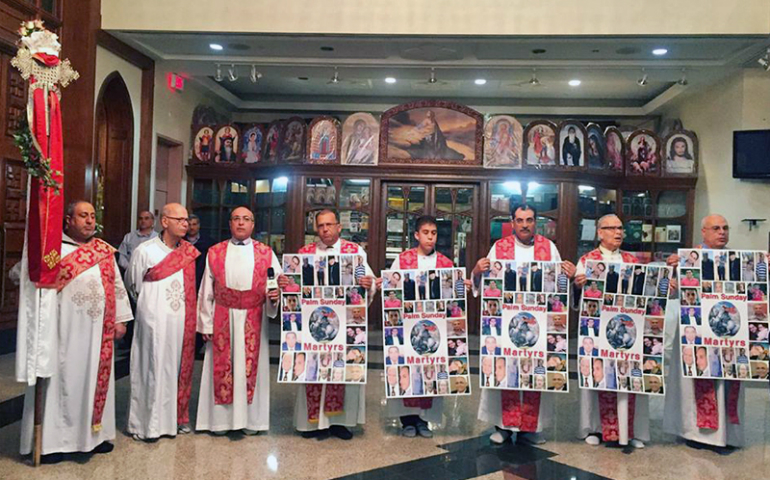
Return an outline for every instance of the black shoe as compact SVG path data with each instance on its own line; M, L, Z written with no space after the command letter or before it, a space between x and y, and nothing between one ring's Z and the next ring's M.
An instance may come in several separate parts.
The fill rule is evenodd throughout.
M736 447L730 446L724 446L726 447L711 445L691 440L686 440L685 444L689 447L694 449L701 450L708 450L723 456L732 454L736 449Z
M340 439L345 440L349 440L353 438L352 432L346 427L337 425L330 426L329 432L334 436Z
M688 447L699 450L703 449L707 447L705 444L696 441L690 440L686 440L685 443Z
M41 455L41 464L56 464L62 462L64 459L64 455L61 453L51 453L53 454Z
M112 452L114 448L114 446L112 443L105 441L93 449L91 453L98 454L104 454Z
M310 439L314 438L320 441L329 438L330 434L329 429L321 429L317 430L302 432L301 433L302 438Z

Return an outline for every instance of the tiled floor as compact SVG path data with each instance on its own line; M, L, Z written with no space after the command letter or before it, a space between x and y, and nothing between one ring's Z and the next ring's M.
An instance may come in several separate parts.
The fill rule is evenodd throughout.
M663 400L652 399L651 410L653 439L647 448L627 454L618 449L588 446L576 438L578 399L577 386L572 382L573 393L558 396L555 427L547 433L548 443L539 447L517 446L491 447L487 440L488 426L475 421L479 394L445 401L444 422L436 427L434 439L406 439L400 436L396 422L386 417L381 394L382 370L370 371L367 394L367 422L352 441L303 439L293 431L291 423L296 387L271 383L271 429L269 434L249 438L236 433L226 437L214 437L207 434L191 434L150 444L138 443L119 432L114 453L95 456L79 455L57 465L45 465L36 469L18 455L19 420L0 417L0 449L0 479L169 479L200 480L277 478L296 479L316 479L337 478L369 480L384 479L485 479L489 480L558 479L746 479L770 478L770 451L767 447L770 430L770 410L767 390L755 387L747 389L747 447L726 457L711 452L692 450L661 431ZM117 381L118 429L124 430L128 395L128 376ZM0 405L15 401L11 397L19 388L6 381L0 387ZM0 357L0 372L12 372L12 356ZM381 365L382 357L374 347L369 361ZM16 415L11 406L0 411L0 415ZM197 401L194 393L191 408L194 416ZM277 345L271 345L272 355L277 355Z

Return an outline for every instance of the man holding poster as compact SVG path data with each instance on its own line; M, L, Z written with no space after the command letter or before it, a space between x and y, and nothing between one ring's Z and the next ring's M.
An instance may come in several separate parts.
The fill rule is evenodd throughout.
M676 305L677 317L681 318L681 328L684 333L691 327L699 330L704 347L674 344L672 366L682 362L682 370L671 373L664 413L664 428L666 432L682 437L690 447L698 449L706 448L721 454L729 454L733 449L744 445L744 393L739 381L725 379L748 378L749 360L743 353L749 346L749 328L767 321L767 301L745 303L737 299L743 295L721 294L724 274L715 258L725 258L724 251L729 240L729 225L722 215L709 215L701 221L702 244L686 256L670 255L668 263L679 268L681 277L700 275L701 280L713 280L714 294L708 293L698 288L682 288L683 306ZM697 348L712 350L716 361L706 369L697 368ZM741 269L730 262L730 280L740 280ZM741 252L747 255L751 264L755 253L764 257L762 252ZM767 290L766 282L749 284ZM729 257L738 258L731 250ZM690 318L698 318L698 322L692 322ZM692 368L694 356L696 366ZM746 314L742 319L740 311ZM711 378L691 378L699 376ZM697 258L702 260L688 261Z
M611 441L618 441L620 445L630 445L636 448L644 448L644 441L649 440L649 403L647 397L622 392L600 391L581 388L580 402L581 406L579 435L590 445L598 445L602 439L606 442ZM636 257L620 250L624 235L624 228L620 219L614 214L608 214L597 220L597 236L600 242L599 247L583 256L578 262L574 284L576 288L582 289L593 272L600 265L607 264L636 263ZM617 315L606 325L601 325L600 331L605 328L608 342L616 349L625 350L636 337L630 330L635 327L629 315ZM604 362L598 358L594 358L592 374L594 383L585 383L591 388L606 389L605 377L606 373ZM624 282L615 300L625 299L625 303L617 306L618 310L626 308L634 310L637 306L630 294L634 292L632 282ZM599 317L598 307L592 309L594 300L588 300L581 312L581 316ZM631 361L631 376L642 380L641 373L633 365L639 361ZM628 360L622 359L621 369L627 368ZM589 352L579 352L585 355L596 355ZM638 278L644 279L641 273L637 273ZM624 271L631 269L630 265Z
M522 392L518 390L483 389L479 406L478 419L495 425L497 431L490 436L490 441L497 444L516 440L513 433L521 431L525 433L524 439L533 443L544 443L541 433L546 424L553 416L553 396L543 395L541 403L541 392ZM504 260L514 260L523 264L534 261L560 263L563 276L562 283L574 275L575 265L568 261L562 261L556 246L548 238L535 234L537 213L533 206L521 203L511 209L511 219L513 234L496 241L486 258L479 259L472 272L473 291L476 296L482 288L482 279L484 272L489 272L493 261ZM499 312L499 300L489 305L482 305L487 313ZM518 275L520 280L529 274L523 269Z
M418 242L418 247L402 252L389 268L393 270L410 270L421 271L428 270L435 273L435 269L454 268L453 262L435 249L438 234L437 221L434 217L425 215L420 217L416 220L414 236ZM399 417L402 425L402 435L406 437L414 437L418 435L425 438L430 438L434 436L428 426L428 422L440 423L443 410L443 397L416 397L418 398L392 399L387 399L388 417ZM413 279L411 280L411 274L404 274L403 294L404 300L416 301ZM425 369L420 370L415 365L413 374L413 378L425 377ZM454 286L454 276L449 276L449 284L452 292L458 291ZM395 296L398 290L390 290L390 296ZM453 307L448 305L447 310L451 313ZM378 286L382 284L382 279L377 279ZM388 302L384 302L384 307L388 308Z
M345 440L351 439L353 435L348 428L365 422L365 387L361 385L350 385L339 383L309 383L300 385L295 408L294 426L306 439L330 434ZM361 256L360 264L365 267L363 275L359 275L360 269L356 266L355 282L368 291L367 300L371 302L376 291L375 277L366 260L366 253L359 245L339 238L342 229L337 212L330 210L321 210L315 216L315 226L319 241L302 247L298 252L299 256L310 255L322 258L316 273L320 278L325 275L327 260L332 256L335 264L341 256ZM306 320L312 336L320 342L326 342L344 334L344 329L340 332L339 317L331 307L320 307ZM323 352L319 354L319 379L325 370L325 362L331 362L334 367L339 361L356 368L358 363L364 363L364 347L348 347L344 360L332 358ZM345 303L356 306L361 299L356 287L346 288ZM342 381L346 369L331 367L333 381ZM279 286L283 289L290 283L287 275L280 275ZM319 278L319 284L329 284Z

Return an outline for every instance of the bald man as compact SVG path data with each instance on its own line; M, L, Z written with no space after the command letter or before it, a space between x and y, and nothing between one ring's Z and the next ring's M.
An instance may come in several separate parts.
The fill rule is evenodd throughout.
M195 282L195 260L201 253L183 239L188 229L188 212L181 204L172 203L163 207L160 221L163 229L160 235L142 244L134 251L126 276L126 285L130 295L136 300L136 326L131 354L131 394L128 429L135 440L150 440L165 435L174 436L178 433L190 433L188 412L194 359L197 301Z
M681 370L677 368L671 372L667 383L668 391L665 399L664 418L663 426L666 432L683 438L690 447L697 449L705 448L721 454L730 453L734 448L743 446L745 441L743 425L745 421L744 410L744 392L739 381L687 378L683 378ZM720 250L726 249L729 241L729 226L727 220L721 215L712 214L703 218L701 224L702 243L693 248ZM683 356L681 351L684 347L674 342L671 365L678 365ZM711 406L715 403L716 411L696 402L696 390L701 398L711 398ZM670 299L668 309L680 313L680 300ZM668 264L676 268L680 259L677 255L671 255L667 260ZM692 352L685 350L684 359L692 364ZM709 260L713 278L713 255ZM670 337L679 336L667 328ZM670 323L678 326L679 321ZM706 264L705 254L702 262Z
M597 445L602 441L616 441L621 445L630 445L635 448L644 448L644 442L649 440L649 404L647 396L624 393L592 390L580 388L580 418L579 435L590 445ZM624 235L624 228L620 219L615 214L609 214L600 218L597 223L597 237L600 243L598 248L581 257L576 267L575 287L581 291L586 282L586 261L602 261L606 264L613 263L637 263L636 257L620 250Z
M155 218L152 212L146 210L139 213L138 220L138 228L126 234L121 243L118 250L118 263L120 268L124 271L129 267L131 255L139 245L158 236L158 233L154 230Z

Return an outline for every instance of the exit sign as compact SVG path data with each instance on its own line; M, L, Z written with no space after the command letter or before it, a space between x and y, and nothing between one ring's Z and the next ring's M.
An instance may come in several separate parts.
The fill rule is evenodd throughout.
M167 83L168 87L172 90L179 91L184 91L184 85L185 81L183 77L177 74L169 72L167 75Z

